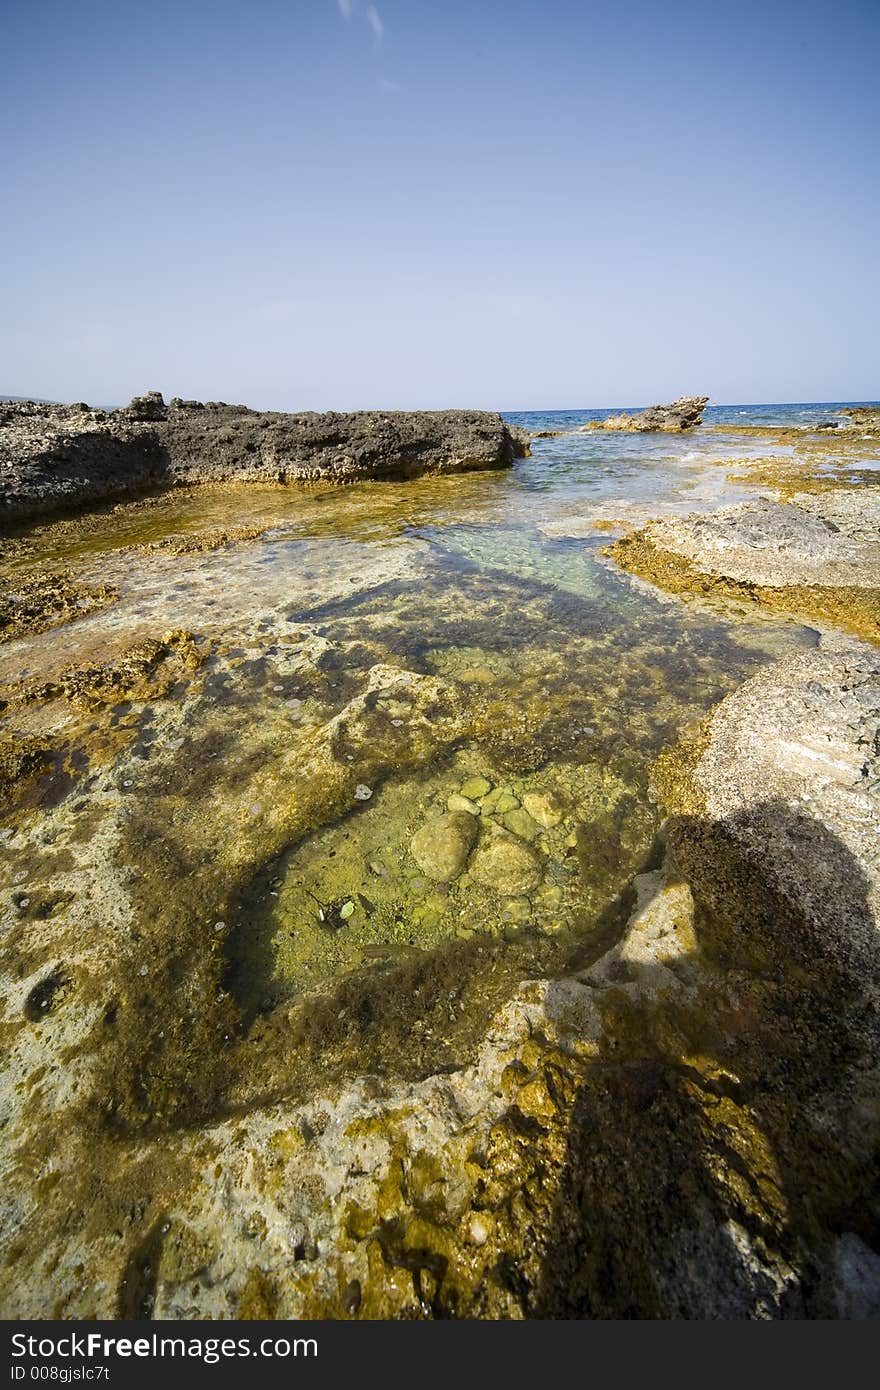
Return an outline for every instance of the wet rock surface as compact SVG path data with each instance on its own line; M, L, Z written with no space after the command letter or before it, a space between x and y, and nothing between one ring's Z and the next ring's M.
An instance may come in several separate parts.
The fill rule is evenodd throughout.
M873 405L865 406L844 408L841 413L841 418L835 422L836 427L863 431L875 435L880 435L880 407Z
M662 549L672 550L695 562L701 570L749 583L768 585L819 583L842 583L870 587L880 584L880 491L865 489L860 495L857 511L863 526L868 518L873 518L873 536L870 541L863 535L847 535L849 517L825 518L823 511L835 512L833 500L814 499L809 511L804 506L758 499L713 512L653 522L641 534Z
M453 812L428 822L416 833L411 843L411 853L418 866L431 880L444 881L456 878L464 869L477 835L477 825L474 817L463 811Z
M84 586L62 571L57 570L23 577L0 593L0 642L12 640L27 633L36 633L83 616L113 602L118 594L106 585Z
M509 829L493 828L492 832L482 840L473 860L471 871L476 880L496 892L514 895L527 894L539 885L542 876L541 863L519 836ZM517 812L509 812L508 818L514 816Z
M515 458L529 453L525 431L508 428L498 415L481 411L310 413L256 412L244 406L174 400L167 406L159 392L149 392L125 408L108 412L83 405L58 406L29 402L0 402L0 523L97 503L136 492L195 482L272 483L325 480L393 479L509 467Z

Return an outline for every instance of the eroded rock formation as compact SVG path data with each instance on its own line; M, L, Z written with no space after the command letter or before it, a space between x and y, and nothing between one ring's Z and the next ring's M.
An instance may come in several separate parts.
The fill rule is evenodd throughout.
M874 405L849 407L842 410L841 414L843 418L837 422L838 428L845 428L864 431L870 434L880 434L880 406Z
M586 430L606 430L618 432L656 432L679 433L700 424L703 411L708 403L709 397L682 397L669 404L651 406L639 413L612 415L600 421L592 421L582 428Z

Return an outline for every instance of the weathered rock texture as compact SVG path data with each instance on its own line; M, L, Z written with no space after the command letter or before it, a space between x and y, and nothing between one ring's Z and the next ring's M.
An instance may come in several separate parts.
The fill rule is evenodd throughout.
M607 552L629 571L673 591L755 602L848 628L875 639L880 637L880 545L877 538L880 519L880 489L862 486L856 494L837 489L827 493L795 495L790 504L760 498L713 512L660 519L614 543Z
M799 505L757 499L707 513L695 513L683 518L668 518L652 522L645 532L656 545L688 558L706 573L716 573L741 582L768 585L805 584L880 584L880 544L848 536L839 515L835 521L822 516L826 498L813 498L811 511ZM880 493L873 489L862 493L854 521L868 509L876 515L880 512ZM832 493L827 500L828 509L834 506Z
M395 479L506 467L529 450L523 431L509 429L497 414L479 411L312 413L291 414L260 412L240 406L173 399L167 407L158 391L134 399L128 408L108 412L82 404L62 406L31 402L0 402L0 522L82 506L144 490L198 482L285 483L298 480L356 481L366 479Z
M759 1304L784 1316L862 1316L880 1311L880 1196L876 1158L880 1127L880 933L880 806L877 757L880 726L880 655L868 646L835 639L826 648L787 659L750 680L716 709L665 793L675 815L669 827L671 859L693 894L695 939L704 971L723 973L726 1003L718 1002L716 1051L718 1108L708 1124L727 1153L716 1173L726 1168L730 1246L753 1247L741 1268ZM745 1187L737 1191L737 1155L745 1156ZM739 1234L734 1208L752 1208Z
M621 432L661 432L676 433L685 431L701 423L702 413L708 403L709 397L682 397L667 405L654 405L639 413L612 415L601 421L592 421L582 428L590 430L603 430Z

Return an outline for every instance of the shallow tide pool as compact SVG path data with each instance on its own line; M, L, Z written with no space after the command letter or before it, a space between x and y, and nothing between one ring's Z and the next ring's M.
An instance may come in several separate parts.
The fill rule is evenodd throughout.
M679 601L621 574L602 553L610 528L666 512L715 507L745 495L727 473L752 442L705 431L683 438L564 434L534 441L533 454L509 472L345 488L195 490L113 508L78 521L45 524L8 542L2 564L8 588L49 567L89 593L103 586L113 595L76 620L0 645L5 733L49 749L42 765L17 788L5 835L13 920L54 896L55 955L70 935L59 978L76 977L83 913L113 936L121 992L134 980L144 1004L108 1065L109 1104L124 1125L161 1124L309 1089L337 1075L372 1071L416 1076L462 1064L501 998L522 978L565 970L600 953L620 929L632 876L656 859L662 812L648 786L652 761L760 664L817 638L810 627ZM38 935L22 941L22 971L39 970ZM281 1049L278 1020L293 1031Z

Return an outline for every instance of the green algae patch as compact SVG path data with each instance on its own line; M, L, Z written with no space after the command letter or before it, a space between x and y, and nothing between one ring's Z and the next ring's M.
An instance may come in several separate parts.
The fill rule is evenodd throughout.
M555 769L553 788L564 786L569 815L543 830L533 821L525 839L509 830L494 814L499 800L485 796L472 815L462 811L445 812L474 753L454 755L448 768L419 778L390 780L361 810L313 836L257 876L233 910L227 947L232 965L229 982L249 1015L266 1009L281 998L303 993L351 970L389 968L397 957L432 950L446 940L485 937L510 941L521 935L537 939L575 930L600 906L608 885L650 836L650 824L614 778L591 767ZM438 853L441 826L454 822L456 862ZM537 796L547 778L513 782L522 796ZM491 858L500 843L508 856L493 875ZM518 883L512 872L522 859L528 869L528 883ZM602 854L602 820L610 815L607 859ZM575 828L582 817L587 827L580 842ZM491 785L484 779L470 779L477 790Z
M139 922L139 944L119 962L124 984L103 1086L113 1099L113 1126L158 1129L309 1088L318 1062L325 1078L370 1070L422 1075L472 1055L486 1022L520 973L547 964L562 968L590 939L592 918L637 865L652 825L613 774L574 766L512 782L511 800L532 797L536 809L566 805L573 820L554 810L538 844L524 849L541 867L532 898L512 898L510 887L461 878L441 885L426 879L411 851L419 827L464 783L473 764L488 765L474 750L454 755L448 770L433 771L432 761L471 729L473 696L464 689L393 670L370 678L368 689L326 722L292 735L289 748L250 759L240 748L241 782L232 781L236 766L198 756L176 764L172 778L164 760L141 781L150 815L134 815L126 831L124 858L139 866L132 892ZM487 792L484 835L493 836L496 800ZM178 886L171 900L166 893L169 865ZM248 724L262 743L269 730ZM281 703L279 735L289 717ZM472 790L493 786L485 777ZM575 819L590 826L579 835Z

